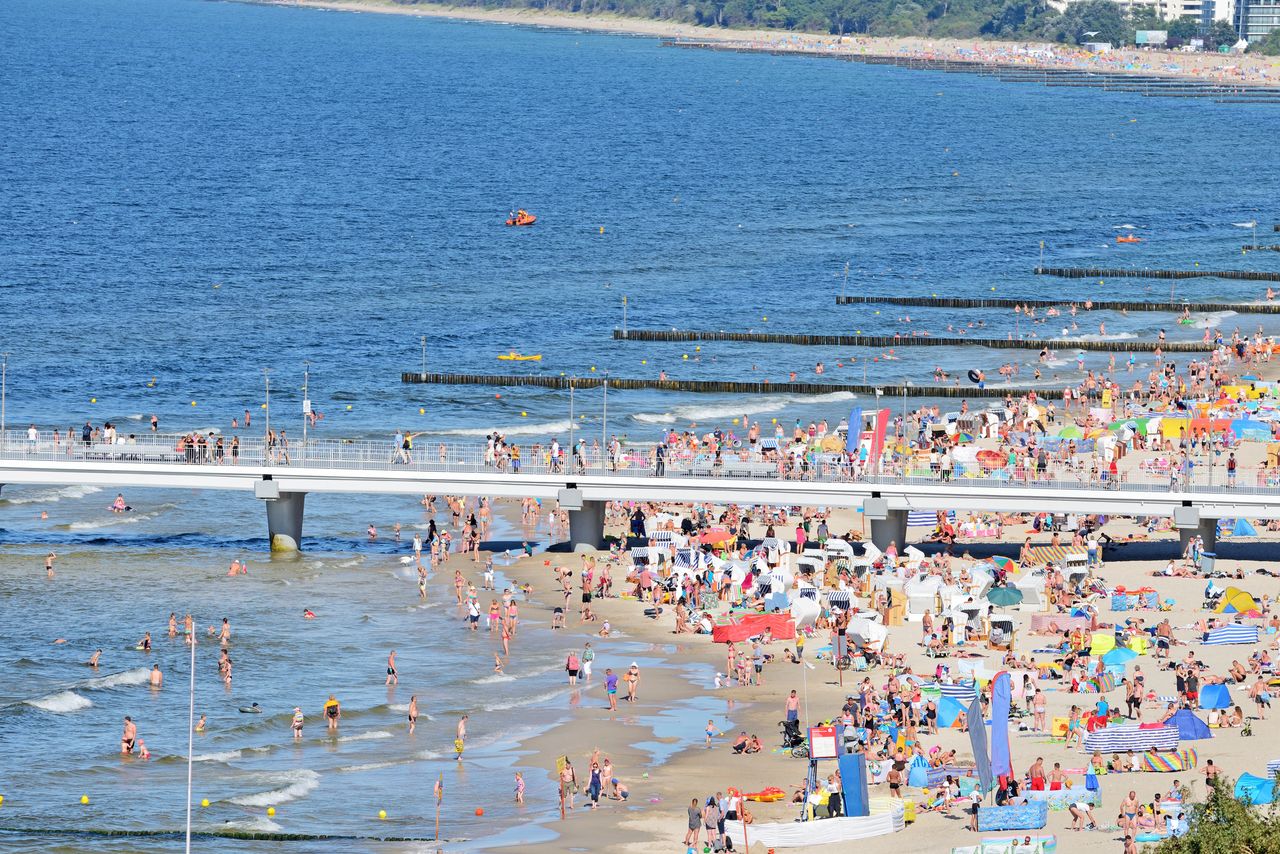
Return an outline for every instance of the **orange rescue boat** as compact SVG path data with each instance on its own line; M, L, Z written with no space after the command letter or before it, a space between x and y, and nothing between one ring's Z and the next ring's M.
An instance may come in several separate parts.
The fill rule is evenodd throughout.
M513 216L509 217L504 223L508 226L530 226L534 224L537 219L536 215L533 215L522 209L515 212Z
M1134 235L1123 235L1116 237L1116 243L1121 244L1130 244L1142 242L1142 238Z

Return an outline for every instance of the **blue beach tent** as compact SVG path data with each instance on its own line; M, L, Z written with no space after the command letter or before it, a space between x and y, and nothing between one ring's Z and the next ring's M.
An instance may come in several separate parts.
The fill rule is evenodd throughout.
M1208 725L1188 709L1180 710L1168 721L1168 725L1177 726L1179 733L1179 740L1200 740L1214 737Z
M1228 688L1225 684L1210 684L1201 687L1199 694L1200 707L1204 709L1223 709L1230 708L1233 704Z
M1273 800L1273 780L1257 776L1246 772L1239 777L1235 789L1234 794L1237 799L1243 799L1254 805L1270 804Z

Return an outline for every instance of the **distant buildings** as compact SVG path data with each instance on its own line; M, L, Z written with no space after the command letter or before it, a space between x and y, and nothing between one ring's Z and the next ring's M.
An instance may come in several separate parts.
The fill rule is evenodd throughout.
M1264 39L1271 31L1280 27L1280 0L1234 0L1232 15L1229 19L1241 37L1252 43Z

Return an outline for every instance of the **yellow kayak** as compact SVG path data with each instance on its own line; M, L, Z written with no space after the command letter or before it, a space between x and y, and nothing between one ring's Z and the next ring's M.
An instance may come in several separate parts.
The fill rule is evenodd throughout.
M507 353L498 355L498 360L511 361L539 361L543 358L541 354L520 354L513 351Z

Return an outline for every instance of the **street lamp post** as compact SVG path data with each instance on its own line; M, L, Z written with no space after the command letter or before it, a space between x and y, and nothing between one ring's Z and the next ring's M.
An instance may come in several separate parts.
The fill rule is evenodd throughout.
M7 362L8 352L0 353L0 451L6 446L6 430L7 426L6 417L7 389Z
M608 452L607 433L607 406L608 374L606 373L603 382L602 415L601 450L601 473L604 474L607 469L605 460Z
M191 850L192 789L193 758L194 707L196 646L197 640L196 633L192 632L189 637L190 647L190 670L187 773L187 796L185 850L186 854L190 854Z
M308 423L310 421L311 405L309 394L309 372L310 360L304 360L304 384L303 417L304 415L302 438L303 436L303 453L305 456L307 443Z
M265 392L265 422L264 445L263 453L264 459L264 463L269 464L271 462L269 450L270 424L270 384L269 375L271 372L271 368L263 368L262 371L264 376Z

